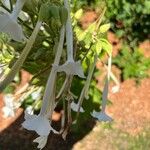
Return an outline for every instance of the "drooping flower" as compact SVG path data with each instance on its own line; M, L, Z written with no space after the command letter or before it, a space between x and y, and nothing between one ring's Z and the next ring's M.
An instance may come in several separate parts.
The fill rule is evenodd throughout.
M28 114L33 115L34 114L34 110L32 109L35 109L31 106L28 106L25 110Z
M15 115L16 109L20 107L20 103L14 101L14 99L13 95L9 94L5 95L4 96L4 105L5 105L2 109L2 110L4 114L4 116L3 114L4 118L10 117L14 117Z
M67 59L66 63L62 64L64 65L59 66L57 71L60 72L64 71L67 75L77 75L82 78L85 78L82 68L81 63L80 61L75 62L73 56L73 34L71 20L70 12L70 8L68 0L64 0L64 4L68 11L68 18L66 24L66 34L67 50Z
M42 88L37 89L39 90L34 91L31 95L32 99L35 100L39 99L41 96L41 92Z
M119 92L120 88L120 84L116 76L115 76L111 70L110 71L110 75L111 79L115 82L116 85L112 87L111 92L114 93L115 93ZM108 71L108 66L106 65L105 66L105 67Z
M40 114L38 115L32 115L28 114L25 110L25 120L22 124L22 126L28 130L35 131L38 135L43 136L48 136L51 131L55 132L53 133L59 133L51 127L50 122L45 114L45 116L44 116Z
M11 14L7 13L4 13L0 14L0 32L3 32L9 35L10 35L11 38L16 41L21 42L26 39L23 33L21 25L18 24L17 19L19 15L20 11L21 13L22 8L24 5L26 1L27 0L17 0L17 1L12 13Z
M96 118L100 121L112 121L113 119L109 116L107 115L105 111L107 103L108 89L109 91L108 87L109 89L109 83L111 71L111 56L112 58L111 54L108 60L108 71L106 80L103 91L102 98L102 108L100 112L93 111L91 114L94 118Z
M112 118L109 116L104 112L96 112L95 109L91 115L95 118L96 118L100 121L105 121L103 122L112 121Z
M35 41L37 35L40 29L42 23L43 22L39 20L36 25L32 34L27 42L27 43L21 54L19 58L16 62L11 69L11 70L6 77L0 84L0 92L4 90L7 85L10 84L10 83L14 78L17 72L19 71L25 60L33 45Z
M57 134L59 133L51 127L51 119L52 115L55 105L55 86L57 74L56 67L59 63L61 56L63 48L64 40L64 35L65 29L63 25L60 32L60 37L54 62L54 65L53 65L47 82L46 87L43 98L42 105L39 115L30 115L27 113L25 113L25 120L22 125L23 125L23 127L29 130L36 131L40 137L34 140L34 142L38 142L39 144L39 146L38 147L42 149L46 144L47 141L46 138L49 134L52 131Z
M39 136L39 137L33 140L33 142L34 142L38 143L38 147L36 147L40 149L40 150L44 148L47 142L48 136Z
M84 98L88 99L88 92L90 84L92 77L95 67L97 60L98 56L97 58L97 53L94 57L94 61L89 69L89 72L83 88L82 89L79 99L77 104L76 105L73 101L71 104L72 111L73 110L77 112L76 119L74 123L76 123L77 120L80 112L84 112L83 107L82 109L82 105Z
M58 69L59 67L58 72L62 72L63 71L68 75L77 75L82 78L85 78L82 68L81 63L81 61L78 61L76 62L68 60L66 63L58 67Z

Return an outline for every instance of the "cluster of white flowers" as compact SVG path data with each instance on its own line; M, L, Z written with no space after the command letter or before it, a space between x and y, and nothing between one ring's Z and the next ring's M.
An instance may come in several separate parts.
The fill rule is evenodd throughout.
M16 109L20 107L19 103L15 102L14 99L13 95L9 94L7 95L5 95L4 98L4 105L5 105L2 109L2 110L4 114L4 116L3 114L4 118L10 117L14 117L15 115L15 113Z
M78 112L85 112L82 107L82 103L84 98L88 99L88 91L97 60L97 55L95 55L94 63L92 64L85 82L85 85L82 90L77 104L74 101L74 97L71 92L69 88L66 88L70 78L76 75L81 78L85 78L83 70L81 64L81 60L75 61L73 55L73 38L72 23L70 13L70 6L68 0L64 0L64 5L68 13L67 21L61 26L60 33L59 41L57 45L57 48L54 62L51 69L50 75L49 75L44 94L41 109L39 115L34 115L32 106L28 107L25 112L25 120L22 124L23 127L29 130L34 131L40 136L33 141L39 143L38 148L42 149L46 145L48 137L51 131L56 134L61 134L57 131L51 126L52 118L52 114L57 104L56 99L56 90L55 86L56 86L57 73L61 72L65 72L66 76L66 80L64 84L58 97L63 93L63 91L67 89L68 94L67 99L72 110ZM35 41L37 35L42 26L43 20L39 19L31 35L27 41L21 26L18 22L17 19L24 5L27 0L17 0L16 4L13 9L12 13L4 12L0 14L0 32L3 32L9 35L14 40L20 42L26 42L26 45L21 54L19 59L15 63L6 77L0 84L0 91L2 91L14 78L16 74L20 69L32 47ZM105 111L106 104L107 100L108 90L108 83L110 79L111 70L111 55L108 61L108 77L107 77L102 98L102 107L101 112L92 111L91 115L101 121L112 121L112 118L107 115ZM10 98L5 101L6 107L4 108L5 116L14 116L14 107ZM65 36L66 36L67 52L67 60L63 65L59 65L63 49ZM40 95L40 90L32 93L32 98L36 100ZM114 89L115 92L118 89ZM7 114L6 112L7 109Z

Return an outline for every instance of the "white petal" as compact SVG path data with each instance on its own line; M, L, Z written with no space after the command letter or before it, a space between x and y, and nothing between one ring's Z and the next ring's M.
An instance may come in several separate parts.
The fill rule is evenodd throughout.
M3 116L5 117L3 118L14 117L15 115L14 109L12 109L8 107L3 107L2 110L4 114Z
M44 148L47 142L48 136L40 136L34 140L32 141L38 143L38 147L36 147L40 149L40 150Z
M47 116L35 115L29 115L25 110L25 120L22 124L22 126L28 130L34 131L37 132L38 135L44 136L48 136L51 130L52 131L55 133L59 133L57 131L52 128L50 124L51 124L50 121L45 117Z
M29 115L33 115L33 107L32 106L28 106L25 111L26 113L26 115L29 114ZM25 116L27 117L29 116L27 116Z
M9 10L10 8L10 1L8 0L1 0L4 6L6 6Z
M45 136L49 135L51 128L49 121L46 117L38 115L37 117L37 115L33 115L32 117L32 114L30 118L25 120L22 124L23 127L29 130L37 132L37 134L44 136Z
M104 121L105 122L109 121L109 122L113 120L112 118L105 113L103 112L96 112L94 109L93 113L90 114L95 118L96 118L100 121Z
M66 63L60 66L58 66L58 72L62 72L63 71L68 75L77 75L82 78L85 78L81 64L81 62L79 61L75 62L67 61Z
M13 96L10 94L6 94L8 95L4 95L4 100L5 106L13 108L14 104L13 105L14 101Z
M111 88L113 89L112 90L111 89L112 93L116 93L119 92L120 88L121 87L117 85Z
M41 95L41 91L42 89L40 87L39 89L31 94L33 100L35 100L39 99Z
M25 113L24 117L26 121L27 119L30 120L28 119L33 119L37 116L36 115L30 114L28 112L26 108Z
M23 33L22 28L17 22L10 17L11 16L7 14L4 14L0 15L0 32L3 32L9 35L13 40L21 42L26 39L25 38L25 37Z
M74 100L71 104L71 109L76 112L78 112L79 104L77 103L78 104L74 103ZM81 113L85 112L83 108L81 106L80 108L80 112L83 112Z

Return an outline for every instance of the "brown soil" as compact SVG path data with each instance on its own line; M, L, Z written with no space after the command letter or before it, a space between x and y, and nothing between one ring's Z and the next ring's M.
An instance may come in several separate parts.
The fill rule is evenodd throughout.
M80 21L81 24L83 29L85 29L92 23L96 20L98 16L97 15L95 11L86 11Z
M128 132L131 134L136 134L143 130L146 124L150 123L150 87L150 79L145 79L143 80L142 80L140 85L136 85L135 81L133 80L128 80L124 81L121 85L120 91L119 92L114 94L110 93L109 98L112 102L112 105L108 107L108 111L111 115L114 118L116 127L126 132Z

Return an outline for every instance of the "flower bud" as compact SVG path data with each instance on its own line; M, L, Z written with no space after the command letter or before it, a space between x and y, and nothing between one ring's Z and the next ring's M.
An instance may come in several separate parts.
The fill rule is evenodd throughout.
M63 26L66 22L68 17L68 11L67 10L64 6L59 8L60 20Z
M46 4L41 5L39 13L39 20L43 21L47 21L50 17L50 10L49 12L50 8L50 7L48 3L44 3Z
M49 5L49 9L50 15L51 17L57 20L60 20L59 9L59 7L55 5L51 5L50 7Z

